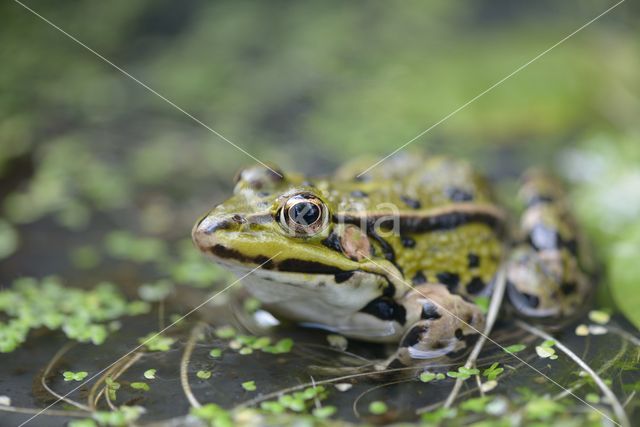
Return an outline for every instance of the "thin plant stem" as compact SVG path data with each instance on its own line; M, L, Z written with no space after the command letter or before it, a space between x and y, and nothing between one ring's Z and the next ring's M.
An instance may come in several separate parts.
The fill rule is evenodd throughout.
M516 323L518 326L539 337L546 340L551 340L555 341L555 346L562 351L586 372L590 375L603 394L607 399L622 427L630 427L631 425L625 411L620 402L615 395L602 379L588 364L562 343L555 339L550 335L542 330L517 319Z
M188 374L188 368L192 354L199 336L200 335L204 325L203 323L198 323L192 330L189 338L186 344L180 365L180 380L183 391L189 402L192 407L199 408L202 406L193 393L189 383Z
M464 366L465 368L470 369L474 366L478 357L492 330L501 306L506 286L505 268L504 264L498 271L496 278L496 285L492 295L486 319L485 327L483 333L476 342ZM449 408L455 401L459 393L462 386L463 380L458 377L444 405L445 408Z
M91 408L81 403L59 394L52 389L47 385L46 380L54 366L57 364L64 354L66 354L76 343L71 342L66 344L55 354L46 367L42 374L40 378L40 382L44 389L56 398L65 402L82 410L87 411L91 411Z

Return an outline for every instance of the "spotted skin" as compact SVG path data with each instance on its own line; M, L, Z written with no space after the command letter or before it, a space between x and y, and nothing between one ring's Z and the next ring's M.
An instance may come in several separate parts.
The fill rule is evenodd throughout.
M590 294L592 289L587 271L589 267L586 255L583 251L584 246L579 243L580 234L570 213L559 183L553 178L538 170L532 170L524 175L520 198L525 207L521 219L521 232L520 241L511 252L507 270L508 289L507 295L512 307L521 315L548 319L572 316L584 306L585 300Z
M493 197L488 183L467 163L440 157L407 156L390 160L357 179L355 175L371 164L369 160L345 166L331 179L311 179L292 173L275 174L258 165L240 172L231 198L218 206L194 226L193 237L199 249L238 274L252 273L244 284L274 315L336 331L350 338L400 345L389 363L407 365L458 357L467 351L484 327L484 316L473 300L480 296L490 296L500 264L508 259L507 299L516 315L556 319L573 315L583 304L590 287L586 279L583 247L559 186L544 174L527 173L520 195L524 207L519 236L509 236L506 216ZM327 225L318 233L287 234L285 205L305 193L319 201Z
M461 296L450 293L446 287L440 284L426 284L413 288L403 299L403 305L407 308L407 320L415 320L407 330L402 338L398 349L391 359L390 363L396 361L404 365L414 364L418 360L428 360L432 362L448 358L452 355L466 350L471 339L484 329L484 316L477 306L464 300Z

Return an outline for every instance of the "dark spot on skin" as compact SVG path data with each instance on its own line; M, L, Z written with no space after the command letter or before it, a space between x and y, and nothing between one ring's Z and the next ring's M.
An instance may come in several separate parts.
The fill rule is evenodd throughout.
M465 224L472 223L482 223L502 234L505 230L504 224L502 220L494 214L483 212L473 212L455 211L432 216L412 215L405 214L399 217L400 223L400 230L409 233L423 233L455 229ZM336 218L334 222L341 222L358 225L363 221L360 216L353 216L345 215ZM388 219L372 218L371 224L380 219L379 224L380 228L391 230L396 224L397 219Z
M394 320L403 325L406 323L406 311L404 307L400 305L393 299L385 297L380 297L371 301L363 308L360 311L374 316L382 320Z
M428 328L426 325L418 325L420 326L415 326L408 331L402 341L400 345L402 347L411 347L415 345L420 342L422 335L427 332Z
M366 231L367 235L380 245L380 247L386 259L391 262L401 271L400 267L395 262L395 253L393 248L388 242L378 235L375 229L375 222L368 222L366 226L367 227Z
M456 338L461 341L464 335L462 329L458 328L459 329L456 329L454 333Z
M395 296L396 290L396 289L393 283L389 282L387 278L387 285L384 289L383 292L383 296L390 298L392 298Z
M304 181L300 184L302 184L302 186L306 186L310 187L315 188L315 186L312 182L308 181Z
M465 318L464 320L467 325L471 325L471 323L473 319L473 315L470 313L468 313Z
M288 272L296 272L314 274L331 274L333 275L346 272L335 267L323 264L319 262L296 259L285 259L278 264L278 270Z
M236 214L231 217L232 221L236 222L237 223L244 223L246 222L245 218L237 214Z
M368 194L362 191L358 190L355 190L351 192L351 196L357 198L363 198L368 197Z
M270 193L265 191L261 191L256 194L260 197L266 197L270 195Z
M461 340L464 344L461 349L456 351L452 351L446 354L446 356L452 359L456 359L463 356L464 354L468 352L470 348L474 345L477 340L479 336L477 333L463 335Z
M538 307L540 302L538 297L536 296L518 291L514 284L508 280L507 284L508 296L513 305L517 308L519 307L536 308Z
M480 263L480 259L478 255L474 253L469 253L468 256L468 267L471 268L475 268L479 267Z
M526 202L526 208L529 208L539 204L545 204L552 203L554 202L554 198L552 196L537 194L529 198Z
M446 286L450 292L454 292L457 288L459 284L460 279L458 274L454 273L446 272L441 272L436 275L437 280Z
M577 289L577 285L574 283L570 282L566 282L561 285L561 292L565 295L573 294Z
M476 276L477 277L473 277L466 287L467 292L471 294L476 294L480 292L485 288L485 284L483 280L481 278Z
M433 304L429 302L423 304L421 318L425 320L434 319L439 319L441 316L438 311L436 306Z
M261 264L265 264L260 268L269 269L273 269L275 265L272 260L264 256L249 257L242 255L238 250L231 249L219 244L217 244L212 247L209 250L212 254L218 257L223 258L229 258L237 260L246 263Z
M401 242L404 248L411 248L415 247L416 242L415 241L413 238L406 236L401 236Z
M348 280L353 276L354 272L355 271L346 271L348 272L343 272L337 273L334 275L336 283L342 283Z
M457 187L451 187L446 189L445 188L445 193L448 198L452 201L457 202L461 202L470 201L474 199L474 195L470 192L464 189Z
M327 247L338 252L342 252L342 250L339 236L335 233L332 232L326 239L322 240L322 244Z
M443 341L437 341L432 345L432 349L436 350L441 349L447 346L447 343Z
M401 196L401 200L409 207L413 209L420 209L421 205L420 201L411 198L407 196Z
M412 279L412 283L415 285L420 285L426 283L426 278L422 272L420 271L418 271L414 276Z
M577 256L578 250L578 243L575 239L573 240L568 241L564 244L567 249L573 256Z

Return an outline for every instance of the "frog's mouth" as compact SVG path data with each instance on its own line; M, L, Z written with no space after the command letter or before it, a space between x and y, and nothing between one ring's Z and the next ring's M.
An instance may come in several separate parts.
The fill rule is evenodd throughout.
M242 275L250 274L268 281L304 288L313 288L330 285L340 286L344 288L358 286L362 283L378 283L385 287L391 288L391 294L395 293L394 289L404 287L397 279L402 276L388 260L355 260L345 256L342 252L321 245L305 244L296 244L286 237L271 233L268 242L253 234L239 231L218 230L210 231L211 225L206 222L195 225L193 232L193 239L199 250L228 269Z

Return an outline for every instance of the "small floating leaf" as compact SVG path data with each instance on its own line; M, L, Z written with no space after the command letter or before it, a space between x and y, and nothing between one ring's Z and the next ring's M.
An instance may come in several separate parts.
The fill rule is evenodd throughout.
M600 402L600 398L598 394L594 393L589 393L585 396L585 400L590 403L594 404L598 404Z
M196 374L197 377L204 380L211 378L212 374L212 372L207 370L198 370Z
M436 378L436 374L435 373L427 372L422 372L419 377L420 381L424 382L425 383L429 382L435 379Z
M218 358L221 357L222 353L222 349L218 348L213 348L215 349L210 350L209 355L210 356L214 358Z
M158 333L153 332L143 337L139 338L138 342L146 346L149 351L159 351L164 352L170 350L171 346L175 343L174 339L170 337L164 336Z
M230 326L223 326L216 329L215 333L218 338L225 339L229 339L235 336L236 332L234 328Z
M155 377L157 370L155 369L149 369L145 371L143 375L146 379L155 379Z
M386 403L382 401L372 401L369 406L369 410L372 414L376 415L380 415L386 413L388 409Z
M504 351L510 354L518 353L519 352L523 351L526 347L525 345L521 344L515 344L504 348Z
M329 417L333 415L337 410L338 409L334 406L323 406L325 407L315 408L313 409L312 413L315 417L324 419Z
M88 376L88 373L85 371L74 372L68 371L63 372L64 381L81 381Z
M284 412L285 408L281 403L272 401L268 401L266 402L262 402L260 406L261 408L262 409L270 413L275 414L280 414Z
M326 337L330 346L336 348L340 350L346 350L348 346L348 340L343 336L335 334L330 334Z
M607 324L610 320L610 314L606 312L598 310L591 310L588 315L590 320L601 325L603 325Z
M255 381L248 381L242 383L242 387L247 391L254 391L256 390L256 386Z
M490 380L482 384L480 388L482 392L488 392L494 389L498 384L499 383L495 380Z
M556 350L551 347L543 346L536 346L535 350L539 357L544 358L549 358L555 355L555 351Z
M578 336L588 336L589 334L589 330L588 326L584 324L581 324L577 326L575 330L575 334Z
M132 382L130 385L130 387L137 390L148 391L150 390L150 386L147 383L143 382Z

